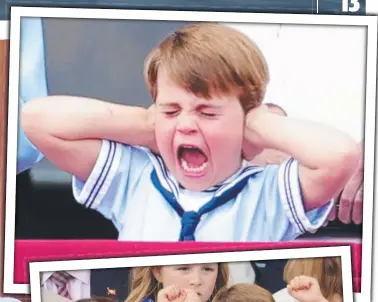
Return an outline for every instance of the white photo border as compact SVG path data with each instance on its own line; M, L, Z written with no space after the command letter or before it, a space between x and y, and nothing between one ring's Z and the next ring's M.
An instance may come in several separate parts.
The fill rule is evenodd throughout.
M61 261L31 262L29 266L31 285L31 300L34 302L41 302L41 296L40 273L56 271L84 270L114 268L129 267L139 267L169 265L186 264L217 263L242 262L245 261L263 261L287 259L308 258L337 257L341 257L343 292L344 302L353 302L352 270L351 263L351 248L348 246L341 246L337 247L328 247L272 250L236 252L208 253L158 256L147 256L120 258L94 259Z
M0 40L9 40L9 21L4 21L0 20Z
M377 16L316 15L294 14L237 13L212 12L174 11L139 10L103 9L59 8L33 7L11 7L10 36L10 57L8 121L6 201L5 247L4 280L4 292L26 294L30 292L27 284L14 284L14 277L15 205L16 187L17 137L18 102L19 84L20 26L22 17L100 19L180 21L202 21L232 23L256 23L314 25L331 25L360 26L367 27L367 59L366 63L365 126L364 198L363 217L362 256L361 262L363 278L361 280L361 294L355 294L359 301L370 301L371 292L373 205L374 172L376 91L377 27L378 20Z
M365 13L368 15L378 15L378 2L374 0L366 0L365 3Z

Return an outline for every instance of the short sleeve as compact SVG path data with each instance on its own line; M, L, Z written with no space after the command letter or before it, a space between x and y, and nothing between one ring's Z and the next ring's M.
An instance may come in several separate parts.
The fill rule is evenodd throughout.
M20 94L18 110L17 165L17 173L20 173L30 168L44 158L43 154L28 140L20 124L21 118L21 112L24 104L32 99L40 97L46 97L48 93L46 77L44 41L42 19L40 18L23 18L21 22L21 34L20 63Z
M48 93L45 59L45 44L43 30L43 22L41 18L27 17L21 19L20 46L20 84L19 82L20 90L20 97L26 101L26 102L33 98L45 97Z
M84 182L73 176L73 193L77 202L86 207L98 211L106 218L112 221L119 231L122 227L122 216L125 211L127 200L132 197L133 192L140 182L143 172L151 164L147 154L141 149L111 141L103 140L100 152L94 167L87 180Z
M266 170L263 193L266 201L266 218L271 229L271 236L274 241L289 241L294 239L305 232L309 232L314 233L324 224L333 206L333 200L328 201L322 206L307 212L305 211L304 206L299 176L298 161L291 158L279 166L268 166Z

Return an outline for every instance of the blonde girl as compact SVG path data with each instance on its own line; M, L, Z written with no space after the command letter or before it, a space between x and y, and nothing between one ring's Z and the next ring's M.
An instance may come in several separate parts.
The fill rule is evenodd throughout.
M229 277L228 263L216 263L214 264L201 264L179 265L151 267L144 267L134 268L132 272L131 283L131 293L125 302L154 302L177 301L195 301L206 302L212 299L217 292L223 287L227 285ZM184 299L188 296L192 297L195 292L196 300ZM172 291L177 294L172 295Z

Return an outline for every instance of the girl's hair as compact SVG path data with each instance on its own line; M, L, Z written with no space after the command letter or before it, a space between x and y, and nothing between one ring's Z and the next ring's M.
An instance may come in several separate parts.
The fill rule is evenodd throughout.
M328 299L332 298L335 294L342 295L342 278L341 261L339 257L326 257L322 258L318 258L296 259L289 260L284 269L284 280L288 283L296 276L304 275L315 278L318 282L321 290L324 297Z
M77 300L76 302L113 302L117 301L117 300L107 297L92 297L90 298Z
M273 296L270 292L263 288L254 284L240 283L227 288L226 287L222 289L217 293L212 302L275 302Z
M267 64L263 55L257 45L241 32L230 27L215 23L195 23L184 27L171 34L149 53L145 61L144 74L146 83L154 101L155 101L158 93L157 89L158 73L162 67L170 80L180 87L202 98L209 99L215 96L237 95L245 113L261 104L265 94L266 87L269 81L269 73Z
M138 302L142 301L147 298L150 298L157 302L157 296L158 292L162 289L161 285L156 279L153 274L153 269L159 269L159 267L150 267L143 267L133 268L131 278L131 291L128 297L125 302ZM223 287L227 285L229 277L229 271L227 263L219 263L218 266L218 274L214 291L214 294L220 290Z

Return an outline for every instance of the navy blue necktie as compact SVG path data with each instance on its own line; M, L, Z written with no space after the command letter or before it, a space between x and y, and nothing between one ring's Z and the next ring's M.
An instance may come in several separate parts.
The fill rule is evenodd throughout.
M191 211L186 212L178 202L174 194L166 189L162 186L158 177L154 169L151 174L151 180L154 185L160 192L166 200L181 218L181 230L180 234L179 241L191 241L195 240L194 234L197 226L200 221L201 216L223 205L229 201L237 196L243 189L247 183L249 178L255 174L253 173L247 173L239 180L231 186L220 195L215 197L211 200L202 206L197 212Z

